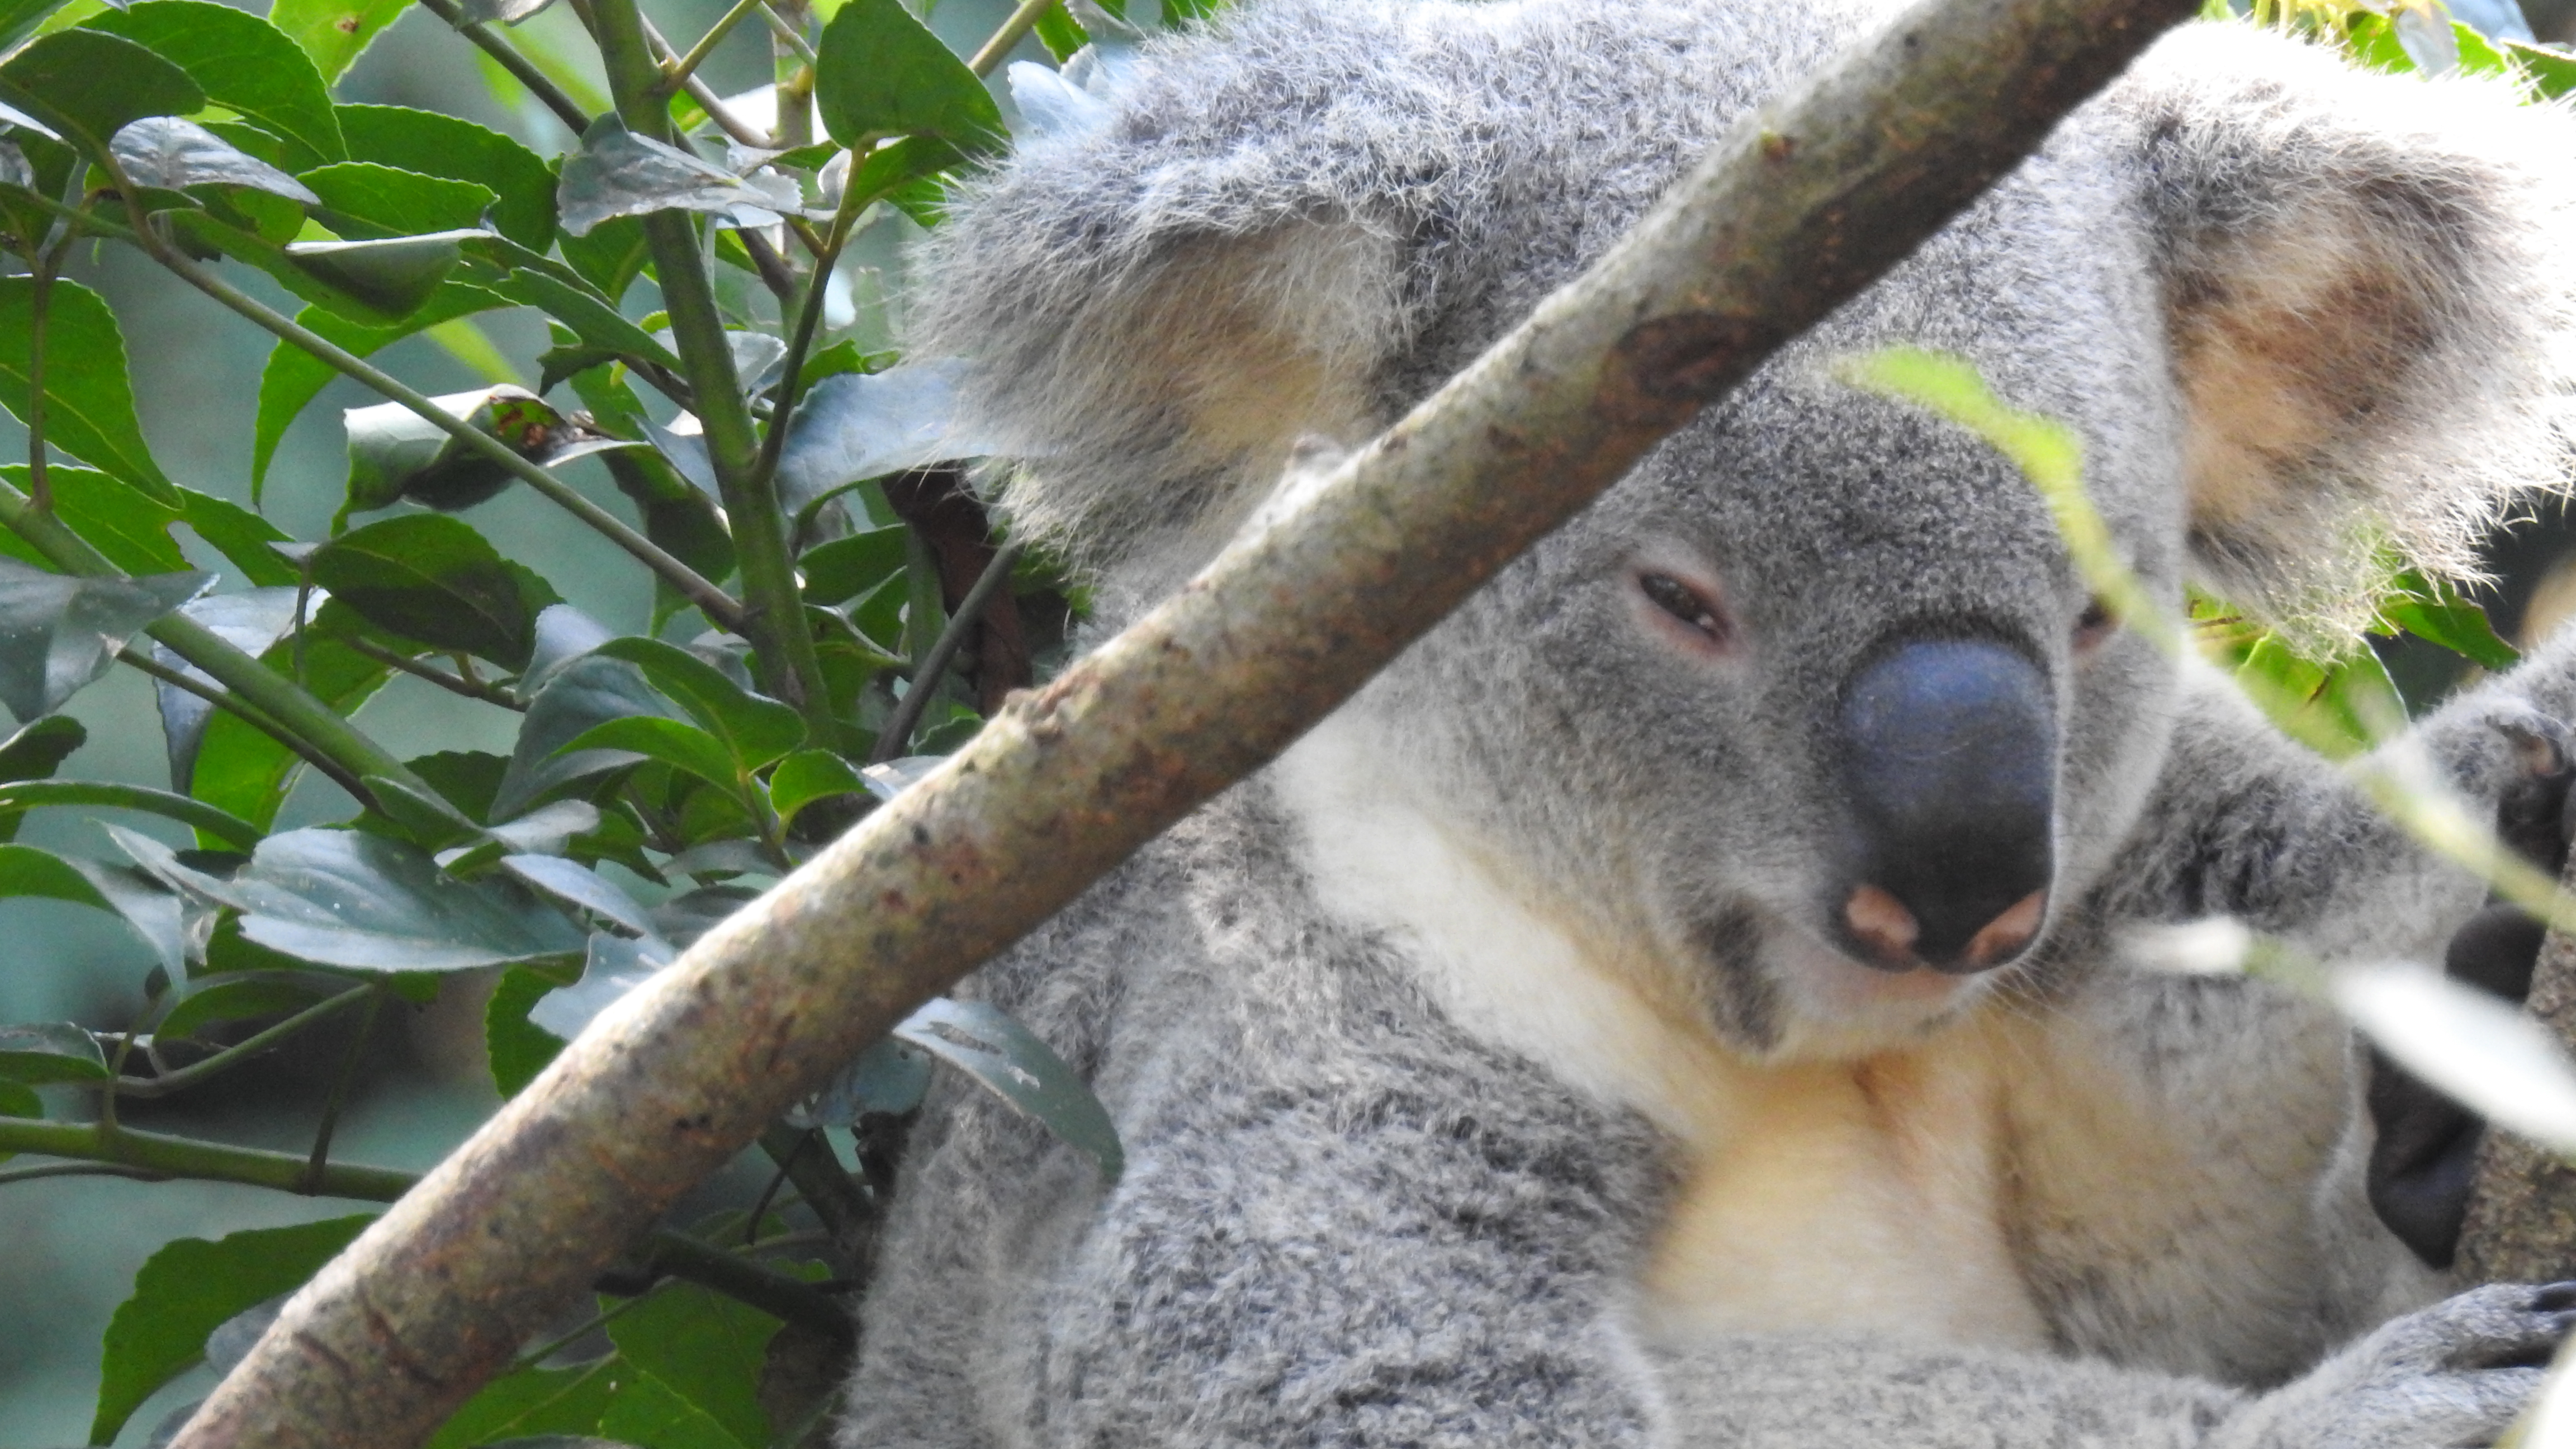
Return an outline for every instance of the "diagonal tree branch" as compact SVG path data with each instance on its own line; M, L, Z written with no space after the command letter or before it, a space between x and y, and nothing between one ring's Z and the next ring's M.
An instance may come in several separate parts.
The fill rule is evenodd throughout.
M1293 514L1238 542L1182 593L1039 691L1019 697L939 772L880 810L601 1018L552 1067L302 1291L177 1440L178 1449L408 1446L422 1440L662 1206L760 1132L788 1103L930 996L1040 922L1157 832L1272 757L1522 549L1585 505L1667 433L1909 253L2198 0L1929 0L1717 146L1630 237L1412 414L1317 485Z

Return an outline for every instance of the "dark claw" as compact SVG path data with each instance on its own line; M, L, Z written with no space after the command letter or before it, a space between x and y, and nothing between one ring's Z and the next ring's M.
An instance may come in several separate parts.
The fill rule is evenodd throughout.
M2533 1305L2536 1310L2544 1312L2563 1312L2576 1309L2576 1282L2562 1282L2538 1287L2534 1293Z

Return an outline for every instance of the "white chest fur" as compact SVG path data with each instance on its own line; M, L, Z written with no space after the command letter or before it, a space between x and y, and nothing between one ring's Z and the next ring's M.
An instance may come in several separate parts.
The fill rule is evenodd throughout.
M1275 771L1282 797L1304 828L1308 866L1328 910L1386 933L1418 968L1441 1004L1465 1029L1544 1064L1575 1089L1649 1117L1679 1144L1685 1185L1640 1284L1641 1327L1658 1338L1763 1330L1847 1329L1956 1344L2042 1347L2047 1331L2014 1266L2003 1232L2003 1081L1988 1028L1966 1025L1904 1050L1855 1060L1773 1067L1730 1052L1696 1016L1659 999L1635 963L1620 963L1511 891L1380 766L1360 724L1336 717L1299 744Z

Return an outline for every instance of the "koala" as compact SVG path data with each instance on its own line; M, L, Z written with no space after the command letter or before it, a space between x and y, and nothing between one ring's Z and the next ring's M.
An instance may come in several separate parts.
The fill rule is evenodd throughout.
M2230 915L2327 958L2438 956L2482 892L2376 815L2346 776L2094 601L2031 483L1961 428L1837 380L1837 360L1898 342L1965 357L2007 402L2065 422L2128 568L2168 608L2196 581L2309 642L2350 639L2387 554L2454 577L2514 499L2560 483L2576 432L2576 117L2514 104L2504 82L2364 74L2299 41L2225 22L2177 32L1908 260L1650 453L1268 768L1184 821L969 983L1051 1041L1112 1112L1128 1157L1114 1184L1028 1121L943 1085L912 1129L840 1434L854 1446L2360 1446L2486 1444L2519 1412L2576 1311L2576 1287L2492 1286L2446 1297L2463 1136L2409 1091L2369 1093L2366 1059L2330 1011L2263 983L2146 971L2123 945L2133 927ZM1008 460L995 496L1014 526L1087 570L1109 628L1182 586L1280 486L1396 419L1608 247L1706 145L1886 16L1863 4L1740 0L1252 0L1199 33L1149 45L959 199L922 259L915 346L966 360L965 407ZM2486 811L2547 791L2576 698L2576 644L2561 642L2445 706L2393 746Z

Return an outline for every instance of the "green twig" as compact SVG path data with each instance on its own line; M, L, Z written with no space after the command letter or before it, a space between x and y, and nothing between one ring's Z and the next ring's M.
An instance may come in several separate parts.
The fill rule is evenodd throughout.
M54 1162L0 1170L0 1185L48 1178L88 1176L110 1177L149 1182L160 1182L170 1180L167 1174L120 1164L80 1162Z
M869 763L881 763L901 755L966 635L993 596L1005 585L1022 550L1022 542L1015 539L999 549L915 669L910 684L873 746Z
M735 4L718 20L686 54L664 65L663 94L667 95L692 76L713 51L741 22L761 6L762 0L736 0Z
M47 412L45 389L45 363L48 304L53 277L51 268L40 256L30 278L27 401L24 420L27 431L31 505L41 512L51 513L53 507L45 439Z
M320 1181L328 1166L330 1145L357 1075L364 1063L366 1049L386 993L381 985L369 987L366 1008L348 1046L325 1103L308 1159L303 1191L310 1194L311 1185Z
M483 22L468 20L453 0L419 0L420 4L490 56L562 122L576 137L584 133L593 121L586 111L529 59Z
M419 1182L419 1174L379 1167L330 1162L308 1186L309 1159L304 1156L88 1123L0 1117L0 1151L70 1159L66 1164L15 1169L0 1179L89 1174L234 1183L305 1195L391 1203ZM847 1309L806 1283L676 1232L660 1229L649 1238L645 1253L649 1268L707 1286L791 1322L844 1337L852 1330Z
M968 62L969 69L980 77L988 74L1029 32L1041 16L1060 0L1022 0L1018 6L992 34Z
M841 1167L819 1129L802 1134L783 1126L774 1126L764 1132L760 1145L823 1223L835 1243L846 1249L861 1242L870 1232L875 1215L873 1206Z
M466 679L401 653L358 638L344 638L341 642L353 651L403 673L422 679L450 693L523 713L528 706L500 687L479 679Z
M205 701L257 728L363 801L372 798L359 779L336 760L230 692L207 685L150 657L147 652L128 646L118 650L118 661L159 681Z
M111 1082L74 1083L100 1090L113 1089L113 1096L146 1101L173 1095L259 1055L377 992L376 984L371 983L334 995L289 1017L236 1044L178 1070L150 1078L118 1077Z
M764 20L775 37L789 47L809 67L818 63L818 53L797 27L781 14L777 8L766 0L762 0L760 8Z

